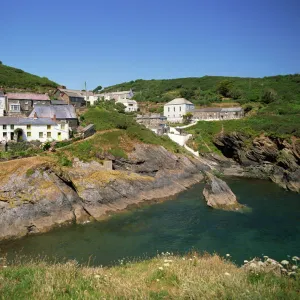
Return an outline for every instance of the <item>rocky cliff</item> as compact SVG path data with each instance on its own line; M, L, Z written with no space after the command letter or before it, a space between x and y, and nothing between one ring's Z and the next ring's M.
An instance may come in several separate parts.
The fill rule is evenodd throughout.
M99 220L109 212L125 208L129 205L146 200L168 197L182 191L191 185L202 180L203 176L201 172L209 168L197 160L180 155L175 155L160 146L136 144L134 150L129 154L127 159L119 159L109 155L113 165L113 170L104 169L100 162L93 161L88 163L84 163L77 160L73 162L73 167L59 167L52 159L45 157L35 157L0 163L0 239L14 238L33 233L45 232L58 225L70 222L82 222L92 219Z
M251 177L264 178L269 178L274 182L286 189L297 192L300 192L300 139L293 138L289 141L279 138L268 137L263 135L253 138L245 134L239 133L231 133L229 134L221 134L215 137L214 142L217 147L221 150L225 157L231 158L244 168L240 173L247 174Z

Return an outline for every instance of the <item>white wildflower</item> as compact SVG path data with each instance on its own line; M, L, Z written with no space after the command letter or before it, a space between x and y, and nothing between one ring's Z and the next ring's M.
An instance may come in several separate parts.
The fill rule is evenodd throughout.
M245 264L249 262L248 260L244 260L244 262Z
M185 257L183 257L182 260L185 260Z
M294 265L293 267L292 265L292 270L297 270L298 268L298 266Z
M280 264L284 265L288 265L290 263L286 260L284 260L280 262L282 263Z
M170 266L170 264L168 263L164 263L165 268L166 267Z
M188 259L191 261L192 261L192 258Z
M3 268L7 268L6 264L5 266L4 264Z
M299 257L295 256L293 256L292 260L295 261L299 261L300 259Z
M225 272L224 275L229 276L231 276L231 274L227 272Z
M97 274L94 276L94 278L99 279L101 276Z
M266 256L263 256L264 259L268 259L270 257Z
M226 254L226 257L230 257L230 254Z
M163 267L160 267L157 269L162 270L163 270Z
M161 281L159 280L161 279L156 279L157 282Z

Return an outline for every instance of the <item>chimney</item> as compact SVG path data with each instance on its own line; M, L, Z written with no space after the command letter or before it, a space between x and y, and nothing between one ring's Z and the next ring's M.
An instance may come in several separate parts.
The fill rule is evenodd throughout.
M34 112L34 119L37 119L38 117L36 112Z
M56 121L56 114L54 114L52 120L55 121Z

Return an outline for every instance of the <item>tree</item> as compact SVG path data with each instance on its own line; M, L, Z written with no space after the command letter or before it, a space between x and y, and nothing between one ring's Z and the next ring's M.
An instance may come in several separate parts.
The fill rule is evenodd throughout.
M16 141L18 142L22 141L23 131L21 128L16 128L14 131L14 132L16 136Z
M183 116L183 123L186 124L190 124L193 116L192 113L189 112L184 115Z
M120 113L125 113L125 105L121 103L117 103L115 104L116 110Z
M273 89L269 89L265 90L261 98L262 102L266 104L272 103L273 102L277 100L277 92Z
M224 81L220 81L217 85L217 92L223 96L226 97L230 96L230 90L232 89L232 85L233 85L231 81L229 80L222 80Z
M1 60L0 63L1 66L3 64Z
M229 92L230 95L232 99L236 100L241 98L242 94L242 91L238 89L235 88L230 91Z
M96 88L92 91L96 93L102 90L102 86L100 85L96 87Z
M180 95L181 97L186 99L190 99L194 97L194 91L189 89L181 89L180 91Z

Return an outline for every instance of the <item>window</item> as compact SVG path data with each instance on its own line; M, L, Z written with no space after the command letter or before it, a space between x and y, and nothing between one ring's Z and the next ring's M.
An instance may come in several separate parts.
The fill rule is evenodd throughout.
M27 130L31 130L31 125L27 125Z
M14 125L10 125L12 131L13 129L14 131Z
M173 109L174 109L174 113L175 111L175 105Z
M168 112L170 112L170 107L168 107Z
M180 113L181 111L181 105L180 107Z
M6 130L7 128L7 126L5 125L3 125L3 130Z
M47 125L47 130L51 130L51 125Z
M13 111L19 112L20 110L20 105L18 104L11 104L10 106L10 110Z
M51 132L47 132L47 138L51 138Z
M61 124L61 129L64 130L65 130L65 124Z
M3 137L7 137L7 132L3 132Z
M39 132L39 138L43 138L43 132Z
M31 137L31 132L27 132L27 137Z

